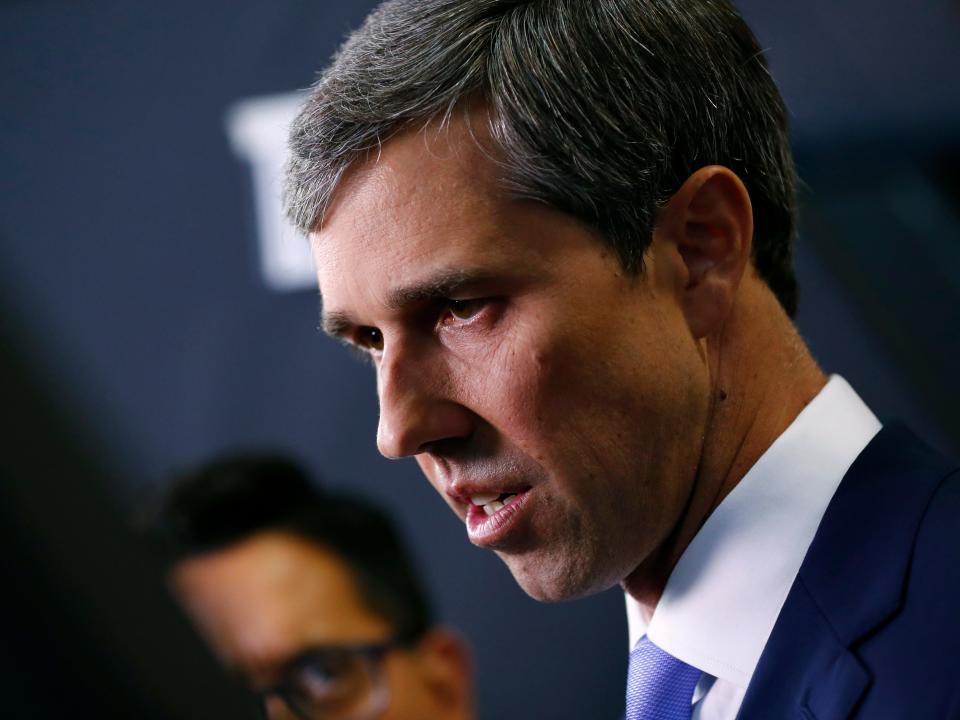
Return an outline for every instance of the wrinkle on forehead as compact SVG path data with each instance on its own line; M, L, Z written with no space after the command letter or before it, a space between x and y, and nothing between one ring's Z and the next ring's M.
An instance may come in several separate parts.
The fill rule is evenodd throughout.
M506 198L496 179L496 164L463 122L453 122L448 125L432 124L400 133L385 143L381 151L350 168L336 192L322 226L310 235L322 292L326 289L324 279L335 279L339 285L362 269L357 267L356 260L360 256L377 258L379 277L389 276L394 269L423 261L428 246L431 258L460 245L499 234L498 215Z

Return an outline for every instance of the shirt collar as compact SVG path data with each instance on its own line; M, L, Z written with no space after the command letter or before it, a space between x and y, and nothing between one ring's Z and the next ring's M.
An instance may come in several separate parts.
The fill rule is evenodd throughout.
M665 651L713 676L746 688L827 506L848 468L879 430L882 425L843 378L834 376L754 465L714 511L678 561L649 623L637 602L627 595L627 611L631 649L645 633Z

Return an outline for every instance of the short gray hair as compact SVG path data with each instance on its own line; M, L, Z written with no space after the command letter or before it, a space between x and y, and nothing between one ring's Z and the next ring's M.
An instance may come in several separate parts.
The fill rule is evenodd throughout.
M454 112L481 104L487 108L490 135L499 147L503 183L519 198L544 202L591 225L614 248L627 271L640 272L658 211L696 169L715 163L737 172L751 195L755 217L754 265L791 316L796 310L796 285L791 264L796 212L796 178L789 142L786 110L756 39L729 0L387 0L350 36L316 84L292 127L284 200L288 217L302 232L317 228L345 171L395 134L419 123L449 120Z

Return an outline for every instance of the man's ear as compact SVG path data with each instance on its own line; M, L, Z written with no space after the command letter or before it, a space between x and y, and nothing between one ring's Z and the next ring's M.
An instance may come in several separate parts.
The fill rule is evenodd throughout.
M473 714L473 670L470 652L464 638L454 630L443 627L434 627L422 638L417 648L424 672L427 685L438 705L447 709L449 714L444 717L459 718L471 718Z
M751 256L753 228L753 211L748 191L738 176L726 167L708 166L692 174L661 211L655 232L655 241L665 242L676 249L683 312L694 338L703 338L718 330L731 312L743 275Z

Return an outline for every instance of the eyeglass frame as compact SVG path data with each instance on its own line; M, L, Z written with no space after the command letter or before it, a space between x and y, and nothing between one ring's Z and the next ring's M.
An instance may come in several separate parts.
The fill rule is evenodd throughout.
M294 671L309 663L311 659L329 652L343 653L363 658L379 667L385 655L393 650L404 647L411 647L420 637L395 636L384 641L369 643L341 645L326 644L307 647L285 663L280 673L281 682L255 691L255 695L265 705L268 698L273 697L280 698L293 714L302 720L316 720L297 702L295 693L291 687L295 684L288 677L293 675Z

